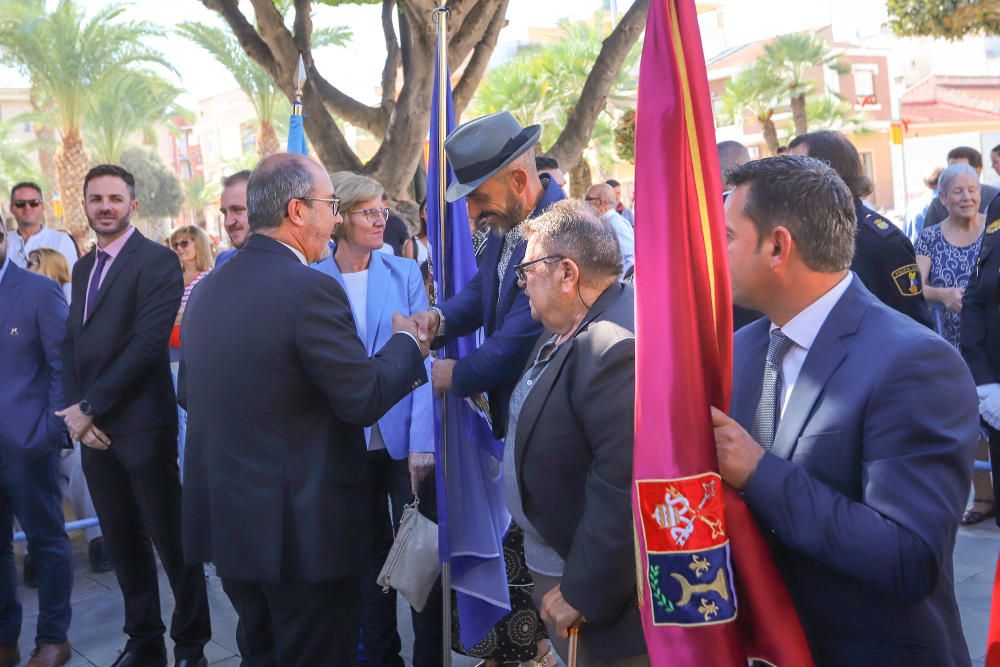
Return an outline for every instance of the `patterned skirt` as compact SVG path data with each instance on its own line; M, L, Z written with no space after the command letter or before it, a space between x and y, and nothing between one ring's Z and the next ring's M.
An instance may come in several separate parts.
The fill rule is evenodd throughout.
M457 607L453 597L452 612L452 643L455 651L464 655L514 665L531 660L537 655L537 642L548 637L532 598L533 583L525 561L523 545L523 531L513 523L503 541L505 563L511 606L511 612L500 621L482 641L470 648L462 647L459 638L459 621Z

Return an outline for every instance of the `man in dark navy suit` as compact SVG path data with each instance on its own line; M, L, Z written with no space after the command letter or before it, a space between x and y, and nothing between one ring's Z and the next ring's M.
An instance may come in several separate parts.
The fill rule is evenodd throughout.
M795 603L817 665L968 666L969 658L955 598L952 557L957 529L968 491L973 450L978 428L977 398L973 380L958 353L935 333L878 301L850 270L856 222L851 192L830 166L812 158L781 156L750 163L730 172L733 191L725 204L734 302L766 315L735 335L732 417L712 409L720 470L724 481L743 493L747 505L768 536L777 565ZM924 401L928 387L934 387L935 401Z
M37 566L39 590L39 613L37 621L36 649L28 665L32 667L66 664L72 653L66 637L71 618L72 570L70 544L64 529L58 472L60 449L69 445L67 431L55 412L63 406L62 349L68 307L60 285L49 279L17 267L6 255L7 237L0 219L0 382L0 578L0 667L12 667L20 662L18 643L23 613L17 594L17 577L11 544L13 519L16 515L28 538L28 545Z
M511 392L543 327L531 318L527 296L518 285L513 268L523 260L526 244L520 225L524 221L538 216L554 203L566 197L549 175L540 177L535 166L534 146L541 135L541 125L521 127L509 112L499 112L467 122L455 129L445 141L446 156L456 176L445 195L450 202L466 197L470 219L491 229L477 273L465 288L452 298L414 317L421 331L437 336L436 345L485 328L486 340L475 352L458 361L447 359L436 360L432 368L432 381L436 392L453 391L462 397L488 392L494 434L499 438L504 435Z

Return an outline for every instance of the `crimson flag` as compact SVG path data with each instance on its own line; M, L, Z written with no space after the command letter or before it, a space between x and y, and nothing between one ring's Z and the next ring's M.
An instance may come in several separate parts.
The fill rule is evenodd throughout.
M732 374L732 314L720 178L708 84L694 0L651 0L640 71L636 139L636 318L637 358L633 508L638 549L643 625L653 665L745 667L751 658L782 667L807 667L813 664L795 609L751 515L739 497L719 476L709 405L728 409Z

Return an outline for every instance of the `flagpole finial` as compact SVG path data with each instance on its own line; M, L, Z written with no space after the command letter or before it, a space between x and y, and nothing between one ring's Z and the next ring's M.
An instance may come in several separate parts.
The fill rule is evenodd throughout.
M306 71L302 55L300 53L298 61L297 69L295 77L296 95L297 98L301 98L304 86L307 79Z

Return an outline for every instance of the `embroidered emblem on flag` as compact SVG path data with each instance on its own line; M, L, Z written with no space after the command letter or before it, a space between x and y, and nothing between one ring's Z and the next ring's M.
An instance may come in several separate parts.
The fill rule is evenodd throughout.
M648 553L649 564L648 579L652 602L652 617L655 625L682 625L686 626L707 625L727 622L736 618L737 606L727 544L697 552L665 553Z
M718 473L705 473L700 475L669 480L636 480L637 492L646 547L651 552L694 551L718 546L727 542L724 511L722 499L722 481Z

